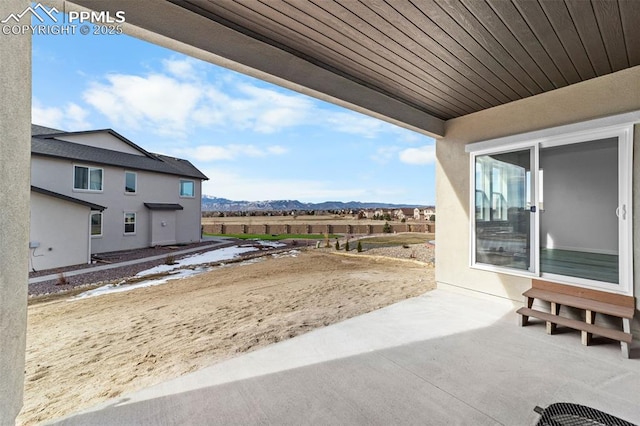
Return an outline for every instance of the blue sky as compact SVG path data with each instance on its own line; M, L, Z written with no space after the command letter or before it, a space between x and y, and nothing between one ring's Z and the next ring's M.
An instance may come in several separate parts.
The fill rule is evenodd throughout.
M203 194L239 200L297 199L305 202L340 201L386 202L425 205L434 204L434 142L431 138L378 120L125 35L78 35L34 35L33 40L33 123L69 131L111 128L149 151L188 159L211 179L203 184Z

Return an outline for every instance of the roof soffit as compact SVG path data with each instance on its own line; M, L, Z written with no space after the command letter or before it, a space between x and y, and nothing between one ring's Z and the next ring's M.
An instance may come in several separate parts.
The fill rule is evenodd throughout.
M75 0L81 5L98 10L125 10L131 33L186 53L203 52L201 58L268 80L431 135L443 135L444 121L640 65L640 2L633 0L592 1L568 0L421 0L417 2L380 0L235 1L185 0L150 0L142 3L123 0Z

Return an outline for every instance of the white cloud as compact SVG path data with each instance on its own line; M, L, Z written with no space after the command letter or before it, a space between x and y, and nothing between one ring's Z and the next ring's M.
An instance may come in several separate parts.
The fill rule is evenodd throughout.
M414 148L408 148L404 150L399 153L399 157L400 161L408 164L417 165L422 165L433 164L435 161L435 145L423 145L425 146Z
M100 82L93 82L83 94L83 100L108 117L115 127L123 129L150 129L156 134L185 138L199 127L208 128L219 126L268 134L299 126L312 126L373 139L383 134L392 134L404 140L410 140L416 137L412 132L371 117L351 111L334 109L303 95L255 84L243 78L217 78L212 82L215 72L205 68L205 64L192 58L179 59L171 58L162 60L162 69L145 75L119 74L109 74Z
M267 152L271 154L277 155L281 155L285 154L290 151L286 148L278 145L273 145L275 146L271 146L267 147Z
M368 191L360 187L346 188L342 185L335 185L330 182L310 179L275 179L268 176L255 177L224 171L217 168L202 170L211 180L203 182L203 193L220 197L236 200L246 200L255 201L285 199L296 199L306 202L320 202L328 200L336 200L345 199L361 200L370 196Z
M396 155L401 148L396 146L386 146L382 147L379 147L376 151L370 158L375 162L381 164L386 164L390 161L396 157Z
M49 107L45 106L35 98L32 105L32 122L35 124L67 131L78 131L90 129L91 125L87 120L89 112L73 102L68 103L63 107Z
M107 75L104 83L93 82L83 94L84 100L110 119L115 125L135 129L148 128L162 135L185 137L194 125L208 127L223 125L241 129L248 129L260 133L274 133L283 129L310 123L315 105L311 100L296 94L288 94L243 83L234 87L219 88L201 79L193 79L196 75L191 62L166 60L164 64L169 74L152 74L145 76L118 74Z
M84 100L106 116L119 127L124 126L135 129L144 128L153 129L157 133L165 135L185 135L188 128L190 116L201 95L198 87L194 84L182 82L167 76L156 74L145 77L121 74L113 74L106 77L107 83L93 83L83 95Z
M277 145L269 146L265 148L261 148L254 145L244 145L233 144L224 146L207 145L189 148L174 149L173 154L185 156L196 160L202 162L233 160L245 157L262 157L287 154L288 150L281 146Z
M166 71L175 76L182 79L193 79L198 77L199 71L197 67L199 63L198 61L192 58L188 57L183 59L163 59L162 64Z
M380 133L392 131L393 125L371 117L350 111L343 112L329 112L325 114L325 123L333 129L341 132L363 136L367 138L372 138L377 137Z

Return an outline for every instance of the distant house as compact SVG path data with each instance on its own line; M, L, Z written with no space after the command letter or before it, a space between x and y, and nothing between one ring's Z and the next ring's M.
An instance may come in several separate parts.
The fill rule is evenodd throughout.
M31 170L30 266L33 271L90 262L92 254L162 245L191 243L200 241L201 193L201 181L209 179L188 161L148 152L111 129L79 132L66 132L33 125L32 129Z
M402 209L398 209L393 212L393 217L399 220L402 220L406 218L406 216L403 210Z
M428 221L432 221L435 220L435 209L431 208L426 208L423 210L424 220Z

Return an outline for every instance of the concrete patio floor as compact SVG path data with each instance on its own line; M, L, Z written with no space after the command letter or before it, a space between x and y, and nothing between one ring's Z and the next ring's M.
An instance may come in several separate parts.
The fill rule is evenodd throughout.
M534 425L540 417L533 410L536 405L545 407L555 402L571 402L593 407L640 425L640 362L638 350L632 352L633 360L622 359L619 344L608 342L588 347L581 346L579 333L573 331L547 336L542 322L522 329L518 327L513 305L507 301L474 294L438 289L415 298L279 343L135 393L123 396L53 423L57 425L120 425L303 424L378 425L401 424L441 425Z

